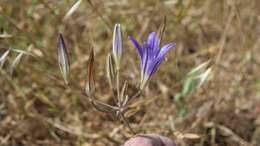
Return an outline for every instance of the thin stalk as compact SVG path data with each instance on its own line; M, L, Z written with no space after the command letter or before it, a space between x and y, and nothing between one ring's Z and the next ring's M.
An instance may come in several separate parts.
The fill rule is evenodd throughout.
M83 95L88 97L90 100L90 102L96 103L111 109L114 110L119 110L119 108L114 106L112 106L103 102L96 100L95 99L95 98L91 96L91 97L88 96L84 93L82 93ZM95 106L97 105L95 104L94 104Z
M119 108L114 106L112 106L110 105L97 100L94 100L93 98L89 99L93 102L101 105L111 109L114 110L119 110Z
M135 135L136 133L132 128L130 125L130 124L122 113L120 113L120 117L121 117L124 123L129 129L132 133L133 134Z
M120 96L120 73L119 69L117 69L116 76L116 83L117 97L117 101L119 106L120 106L122 102Z
M142 92L143 91L139 89L138 91L125 102L124 107L126 105L133 100L140 96Z
M90 102L93 107L100 112L106 113L110 113L110 111L102 109L97 106L94 101L90 99Z
M112 89L113 94L113 98L114 104L115 102L118 107L117 95L118 97L116 89Z

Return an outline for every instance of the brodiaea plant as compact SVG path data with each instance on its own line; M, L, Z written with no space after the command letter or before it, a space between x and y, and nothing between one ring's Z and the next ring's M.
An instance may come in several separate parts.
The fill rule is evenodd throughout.
M160 42L164 29L164 25L160 26L159 33L154 32L150 33L148 37L141 46L138 41L131 36L129 38L136 49L139 55L140 61L140 80L137 89L136 93L130 96L126 93L128 86L127 81L124 81L122 88L120 85L120 73L121 69L122 69L120 65L123 58L123 54L124 50L122 36L121 28L120 24L115 24L114 29L113 35L113 39L112 54L109 54L107 58L107 74L109 82L114 94L115 105L110 105L106 103L99 101L95 98L95 93L94 70L94 52L92 49L88 62L88 74L85 89L84 96L88 97L91 104L99 111L109 113L113 113L120 119L124 122L126 126L130 129L132 133L135 133L131 127L125 115L126 111L130 110L130 105L141 95L143 90L148 83L151 78L164 60L166 55L169 51L175 47L175 43L171 43L164 45L160 48ZM63 36L60 34L59 38L58 51L58 59L61 73L66 85L69 85L69 72L70 68L69 61L69 57L68 53Z

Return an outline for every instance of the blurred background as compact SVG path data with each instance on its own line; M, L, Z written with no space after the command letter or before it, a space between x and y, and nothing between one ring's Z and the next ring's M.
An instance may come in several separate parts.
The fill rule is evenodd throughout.
M87 62L92 47L95 53L95 76L97 95L97 99L113 105L112 95L106 76L106 55L111 52L113 27L115 23L121 23L124 40L124 56L122 62L122 80L128 80L129 84L128 94L134 93L139 80L139 64L137 52L128 39L129 34L135 37L140 41L144 40L150 32L157 31L166 16L166 30L161 44L176 41L176 49L170 51L166 60L155 74L138 101L133 106L136 110L128 119L134 129L139 133L159 133L175 140L181 146L240 146L260 145L260 57L260 37L260 4L259 0L147 0L82 0L72 14L63 19L70 9L75 6L76 0L0 0L0 57L10 48L13 49L9 53L0 71L0 146L11 146L118 146L123 144L125 140L133 136L127 127L117 118L111 115L99 112L89 104L88 99L79 93L84 88L87 70ZM210 80L198 88L192 90L180 100L176 99L176 95L184 89L186 76L191 69L209 59L212 70ZM64 87L57 60L57 45L59 32L63 33L69 53L71 64L70 87ZM30 52L22 56L17 59L20 51Z

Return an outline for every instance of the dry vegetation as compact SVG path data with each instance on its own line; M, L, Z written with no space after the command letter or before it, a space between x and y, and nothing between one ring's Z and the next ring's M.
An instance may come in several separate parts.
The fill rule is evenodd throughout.
M97 98L113 105L112 94L106 81L105 62L107 53L111 51L112 29L115 23L120 22L123 28L125 51L123 61L123 78L130 81L129 94L134 92L137 81L139 69L137 52L129 42L127 35L133 35L140 40L146 37L149 32L157 30L166 14L167 22L165 36L163 42L175 41L177 45L176 49L171 51L145 91L142 98L134 106L138 111L128 119L133 128L139 133L160 133L175 139L180 146L192 145L201 146L240 146L260 145L260 59L256 56L260 55L260 5L259 0L129 0L84 0L76 11L65 22L63 18L75 2L75 0L0 0L0 29L2 34L0 40L0 52L1 56L9 47L13 48L28 51L35 56L25 55L11 77L8 70L17 52L10 52L4 67L0 72L0 145L7 146L71 146L115 146L120 145L133 134L115 117L97 111L90 105L87 99L78 92L85 87L87 61L92 47L95 52L95 76L97 92ZM174 100L174 96L181 90L184 77L193 67L210 59L213 70L213 75L210 81L185 98L185 103L188 109L188 115L179 117L180 110ZM57 61L57 42L59 31L64 34L71 59L71 87L64 88Z

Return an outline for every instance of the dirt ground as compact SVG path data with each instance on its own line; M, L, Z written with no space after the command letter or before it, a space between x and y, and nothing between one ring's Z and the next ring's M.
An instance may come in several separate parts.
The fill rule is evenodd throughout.
M131 35L140 40L144 40L150 32L157 31L166 16L166 26L162 44L170 42L176 42L176 48L170 51L166 59L154 75L138 100L132 106L136 111L127 119L136 133L157 133L167 136L176 141L178 146L260 146L260 58L256 56L260 55L260 0L203 0L199 1L191 0L83 0L71 16L66 19L64 17L77 0L0 0L0 57L10 48L30 52L30 55L23 55L18 65L12 63L20 52L14 51L10 52L3 67L0 71L0 146L120 146L133 135L127 126L113 114L102 113L94 108L86 97L81 94L85 87L88 61L92 47L95 53L95 72L96 98L101 101L113 105L113 94L109 86L106 73L106 58L112 47L113 28L115 23L120 23L122 27L124 46L124 52L122 60L122 80L127 80L129 84L128 92L129 96L137 91L136 86L140 78L139 59L136 50L127 37ZM183 100L183 104L186 108L186 115L180 116L181 109L173 98L181 91L185 77L191 69L209 59L212 71L210 80L186 96ZM62 77L60 73L57 56L57 45L59 32L63 33L70 56L70 85L64 87ZM12 76L9 70L14 69Z

